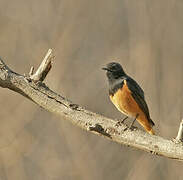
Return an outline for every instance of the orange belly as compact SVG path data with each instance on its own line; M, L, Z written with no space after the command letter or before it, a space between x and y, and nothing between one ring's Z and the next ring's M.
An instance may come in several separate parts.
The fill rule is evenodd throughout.
M147 130L150 134L154 134L154 133L152 129L151 125L148 120L145 114L140 108L139 106L134 99L131 94L131 92L128 88L125 82L123 86L123 87L116 92L113 96L111 95L110 94L110 98L113 103L120 112L121 110L121 112L129 117L135 118L138 113L137 121L145 128L146 132Z

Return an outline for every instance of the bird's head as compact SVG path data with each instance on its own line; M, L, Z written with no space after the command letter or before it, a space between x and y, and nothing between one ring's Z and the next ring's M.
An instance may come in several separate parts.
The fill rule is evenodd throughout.
M120 78L125 75L126 75L122 67L119 63L113 62L109 63L106 65L107 66L101 69L108 71L107 72L106 74L109 80L110 82L110 80L114 80Z

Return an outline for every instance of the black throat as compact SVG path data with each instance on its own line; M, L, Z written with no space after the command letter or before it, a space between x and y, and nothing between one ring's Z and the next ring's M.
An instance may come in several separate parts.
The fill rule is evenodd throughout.
M122 67L119 63L113 62L107 64L106 68L102 68L108 72L106 74L108 79L109 85L109 93L110 95L114 95L114 94L117 90L123 86L123 81L127 76Z
M107 72L106 76L107 74L109 84L112 84L116 81L123 78L125 75L126 77L126 73L124 71L120 70L121 71L107 71Z
M123 87L124 81L126 78L127 80L127 75L123 72L125 71L121 72L112 72L108 71L107 74L109 86L109 95L112 95L113 96L118 90L119 89Z

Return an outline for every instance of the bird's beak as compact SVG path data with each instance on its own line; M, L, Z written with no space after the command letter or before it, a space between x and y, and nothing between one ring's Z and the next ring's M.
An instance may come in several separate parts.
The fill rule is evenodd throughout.
M104 70L109 71L109 69L105 67L101 69Z

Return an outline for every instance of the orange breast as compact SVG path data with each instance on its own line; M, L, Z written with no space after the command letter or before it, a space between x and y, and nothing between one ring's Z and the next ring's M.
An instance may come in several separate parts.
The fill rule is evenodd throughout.
M140 108L136 101L134 99L131 94L131 92L128 87L126 83L126 80L124 80L124 84L122 88L117 91L113 96L111 95L110 94L110 98L113 103L120 112L121 110L121 112L129 117L135 118L138 113L137 121L148 131L152 130L152 128L149 122L144 113Z

